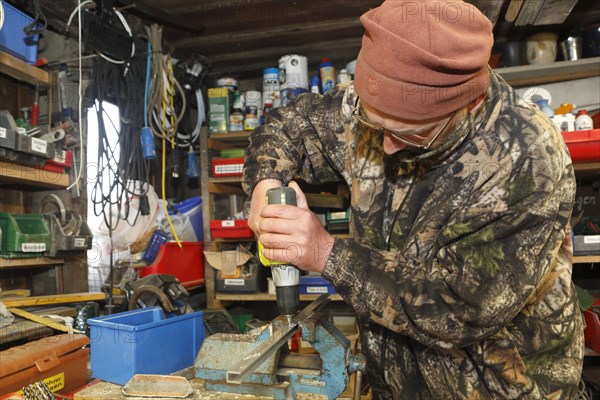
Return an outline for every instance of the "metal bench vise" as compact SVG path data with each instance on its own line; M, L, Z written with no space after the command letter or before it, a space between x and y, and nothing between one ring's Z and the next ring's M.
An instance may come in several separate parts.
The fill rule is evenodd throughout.
M205 381L206 391L245 394L269 397L279 400L306 398L307 399L335 399L345 390L353 373L359 371L364 374L365 366L365 356L352 354L349 340L331 323L325 317L321 310L328 301L328 295L322 295L293 318L289 325L285 317L278 317L266 328L257 335L243 334L216 334L206 338L195 362L195 376ZM303 340L311 344L318 354L307 354L291 353L287 352L287 341L300 329Z

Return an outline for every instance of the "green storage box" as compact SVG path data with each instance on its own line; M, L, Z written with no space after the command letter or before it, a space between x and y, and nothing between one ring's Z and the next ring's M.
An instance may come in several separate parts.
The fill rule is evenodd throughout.
M50 242L50 233L43 215L39 214L12 214L4 212L0 212L0 227L1 237L0 256L9 258L30 257L41 256L49 248Z
M246 149L225 149L220 151L221 158L244 158L246 154Z

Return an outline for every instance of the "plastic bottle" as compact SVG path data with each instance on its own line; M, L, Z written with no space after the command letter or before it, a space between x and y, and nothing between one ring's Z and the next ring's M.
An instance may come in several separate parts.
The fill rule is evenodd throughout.
M547 116L551 119L554 115L554 111L549 105L549 103L547 99L541 99L536 102L536 103L541 111Z
M337 82L338 84L347 82L351 80L351 79L350 75L346 69L341 69L337 77Z
M320 94L319 81L319 77L315 75L311 78L310 85L311 93Z
M322 58L321 62L319 66L319 71L321 80L321 84L322 94L325 94L335 86L336 82L336 76L335 69L332 62L327 58Z
M575 122L575 129L579 131L580 130L589 130L593 129L593 122L592 118L588 115L587 110L580 110L577 114Z
M243 120L244 122L243 106L243 102L241 98L241 94L239 91L235 91L233 95L234 100L233 101L233 111L230 116L229 125L229 131L233 132L234 131L243 131L244 129Z

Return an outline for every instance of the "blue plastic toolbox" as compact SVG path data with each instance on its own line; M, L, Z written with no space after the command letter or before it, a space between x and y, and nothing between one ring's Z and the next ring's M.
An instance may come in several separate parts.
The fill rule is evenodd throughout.
M136 374L169 374L193 365L205 336L202 313L198 312L167 318L160 307L150 307L91 319L87 320L90 326L91 367L92 377L121 385L125 384Z
M300 281L299 294L337 294L331 283L320 276L312 275L306 275L300 277Z
M29 25L33 22L33 18L22 12L4 1L2 5L4 9L5 18L3 27L0 31L0 50L8 53L18 58L31 64L36 64L39 39L39 34L27 36L22 29Z

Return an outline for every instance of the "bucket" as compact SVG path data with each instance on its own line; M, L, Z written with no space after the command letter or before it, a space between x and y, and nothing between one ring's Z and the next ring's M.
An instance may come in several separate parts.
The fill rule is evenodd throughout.
M178 213L187 216L195 234L197 241L203 241L203 230L202 207L202 200L201 196L197 196L172 205L169 210L169 215L173 216Z

